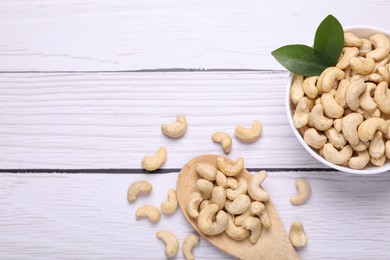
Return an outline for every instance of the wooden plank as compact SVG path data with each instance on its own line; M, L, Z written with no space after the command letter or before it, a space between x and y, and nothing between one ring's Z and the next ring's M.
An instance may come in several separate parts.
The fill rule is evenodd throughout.
M286 118L284 103L284 95L287 73L231 72L184 72L178 73L68 73L61 74L43 73L32 73L0 74L0 145L0 168L141 168L140 162L145 155L152 154L162 145L166 146L168 153L168 159L163 168L180 168L193 157L205 153L222 153L221 147L211 141L211 135L216 131L225 131L232 135L237 124L241 124L249 127L254 119L258 119L263 122L264 128L262 138L254 144L243 144L234 138L231 158L244 157L248 168L264 167L268 168L293 167L325 167L310 156L300 145L293 135ZM177 113L186 114L189 125L188 131L182 139L174 140L165 137L160 130L160 124L174 121Z
M163 215L160 221L154 225L145 220L136 221L134 215L137 208L147 203L158 206L165 199L168 188L176 186L177 172L168 174L130 175L78 174L49 175L41 174L0 174L0 251L3 259L159 259L164 259L164 247L162 242L155 238L155 233L162 229L172 230L178 237L180 242L193 230L180 211L169 217ZM303 222L309 241L307 247L298 252L303 259L390 259L388 234L390 230L389 217L390 197L388 191L390 176L385 174L374 176L354 176L338 173L287 173L279 172L270 174L264 185L270 193L284 226L288 230L291 223L298 220ZM312 187L313 195L306 205L297 207L289 204L289 196L295 193L294 179L299 176L308 177ZM127 187L134 181L147 178L155 187L150 195L141 197L131 206L126 199ZM200 246L193 251L197 259L230 259L227 255L222 253L202 238ZM176 259L183 259L180 251Z
M159 0L151 2L142 0L123 1L119 0L103 1L84 1L72 0L57 2L49 0L37 0L33 2L26 0L2 0L0 4L0 30L2 34L0 45L0 71L7 71L84 71L152 69L161 68L229 68L282 69L269 52L283 45L297 43L312 44L315 30L322 19L332 12L344 26L365 25L389 28L384 22L390 10L390 1L362 1L358 3L352 0L340 1L332 0L320 5L316 1L304 0L290 5L280 1L258 1L254 0L240 1L225 0L209 1L190 0L185 2L178 0L163 1Z

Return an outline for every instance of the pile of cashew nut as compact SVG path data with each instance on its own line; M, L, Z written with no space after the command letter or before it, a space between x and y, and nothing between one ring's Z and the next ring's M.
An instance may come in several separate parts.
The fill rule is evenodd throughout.
M368 165L381 166L390 158L390 91L388 85L390 81L390 41L388 37L382 34L374 34L368 39L361 38L348 31L345 35L344 46L341 57L335 67L330 67L324 70L320 76L304 77L295 75L290 90L290 96L292 103L293 123L303 137L304 141L328 161L335 164L349 167L353 169L362 169Z
M199 177L196 183L197 190L190 195L186 202L186 211L190 217L197 220L199 231L206 235L217 235L225 232L230 238L240 241L248 238L251 243L255 244L261 236L262 228L269 229L271 225L271 221L267 212L265 204L269 201L270 195L261 186L267 175L266 171L262 171L252 176L249 181L237 177L244 168L244 159L238 158L233 164L223 157L217 157L217 167L210 164L202 163L198 163L195 169Z

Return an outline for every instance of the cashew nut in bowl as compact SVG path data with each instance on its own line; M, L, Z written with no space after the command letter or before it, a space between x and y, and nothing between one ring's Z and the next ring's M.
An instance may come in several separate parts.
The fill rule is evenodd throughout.
M304 228L301 222L293 222L290 228L289 237L291 243L295 248L299 248L305 246L307 243L307 239L306 235L304 231Z
M141 181L136 181L134 182L129 186L128 193L127 197L129 202L133 202L137 199L141 192L142 193L147 193L151 192L153 187L152 186L148 181L144 180L139 180Z
M384 81L380 83L379 83L376 88L374 94L374 100L378 107L382 112L386 114L390 114L390 92L388 88L388 84Z
M356 145L351 145L352 149L357 152L360 152L366 150L369 146L370 141L369 143L369 141L365 142L358 141L360 142Z
M357 113L352 113L347 115L343 118L342 125L342 132L345 138L346 138L350 145L356 145L360 142L358 134L358 127L363 121L363 117L361 114Z
M378 70L378 71L380 75L383 80L384 81L388 83L390 83L390 73L388 69L386 67L382 66L383 67L379 67Z
M223 132L217 132L213 134L212 137L213 142L220 143L222 147L225 154L229 154L232 148L232 140L230 136L227 133Z
M335 99L331 93L323 93L321 97L321 102L324 110L324 114L329 117L332 118L340 118L342 117L344 112L344 108L340 105L337 103Z
M373 139L371 141L368 149L370 154L371 158L378 159L384 156L385 154L385 143L383 139L383 135L382 132L378 131L374 134L374 135Z
M176 122L171 124L163 124L161 127L162 132L167 136L173 138L178 138L182 136L183 136L187 129L187 123L186 119L184 115L177 115L176 118Z
M363 39L361 39L362 41L362 45L359 49L359 54L357 55L361 56L364 56L369 52L372 50L372 44L370 40L368 39L361 38Z
M176 236L172 233L168 231L159 231L156 233L156 237L164 242L166 246L165 249L165 255L169 258L176 256L177 253L179 248L179 242Z
M310 116L310 121L311 121L313 125L317 130L324 131L330 128L333 124L333 119L324 116L323 111L323 106L320 104L316 104L311 111Z
M211 197L212 191L214 187L214 184L211 182L205 179L200 178L200 179L197 180L196 184L198 191L202 194L202 198L204 199L208 199Z
M242 142L247 143L251 143L257 141L260 137L262 133L263 128L262 125L259 120L254 120L251 128L246 128L241 126L237 126L235 130L235 136Z
M370 160L370 156L368 150L366 149L367 150L359 151L357 152L357 156L351 157L349 161L348 162L348 166L353 169L362 169L368 164Z
M365 92L367 87L365 82L363 80L359 80L351 83L347 90L347 92L346 99L348 107L352 110L355 111L359 108L360 102L360 96Z
M197 163L195 167L195 169L199 176L205 179L210 181L214 181L216 177L217 171L217 170L213 165L205 163Z
M325 158L325 159L334 164L341 165L342 165L346 164L351 157L353 152L352 147L349 145L344 146L339 152L336 148L335 149L331 143L328 143L324 145L323 150L323 154Z
M169 189L168 192L168 200L162 203L161 202L160 209L164 214L169 215L173 214L177 209L178 207L178 203L177 194L175 190L173 189Z
M239 188L235 189L230 188L226 189L226 195L229 200L233 200L240 194L246 194L248 190L248 186L247 181L246 181L243 179L239 179L238 183L238 187Z
M354 57L358 56L359 52L359 49L356 47L344 47L343 50L343 54L336 65L336 67L337 67L343 70L347 68L350 64L349 65L349 60L353 57Z
M231 177L235 176L239 173L241 172L244 167L244 162L243 158L239 157L235 163L231 163L227 161L224 157L218 157L217 159L217 163L219 170L225 174L227 176Z
M191 234L185 238L185 239L183 243L182 248L183 255L186 260L193 260L195 259L192 251L195 246L199 245L200 241L199 237L197 235Z
M154 171L160 168L165 162L167 158L167 153L165 147L160 147L154 156L145 156L142 161L142 168L148 171Z
M376 131L378 130L383 132L383 133L387 134L388 130L388 126L385 120L381 118L372 117L364 121L359 125L358 130L358 136L360 140L364 142L372 140Z
M318 90L316 86L316 82L318 78L318 76L311 76L313 77L308 77L303 81L303 85L302 88L305 94L311 99L315 99L318 95ZM302 98L302 97L297 101L299 102Z
M370 57L377 61L384 59L389 53L390 51L390 41L387 36L386 36L382 34L375 34L370 37L370 39L375 49L371 51L366 54L366 57Z
M237 226L234 222L233 216L229 214L229 216L228 214L229 220L228 225L225 231L228 236L233 239L239 241L246 239L249 236L250 232L246 229L240 226Z
M188 214L189 215L193 218L197 219L199 215L199 211L198 211L200 203L202 202L202 195L198 192L192 192L186 202L186 210Z
M370 158L370 162L375 166L379 167L383 166L386 160L386 156L383 156L377 159L372 157Z
M157 223L160 219L161 215L159 209L152 205L144 205L136 211L135 215L137 220L143 217L148 217L151 223Z
M243 222L242 227L250 231L251 233L249 239L249 241L253 244L255 244L259 239L260 238L262 229L261 228L261 223L258 217L249 217Z
M210 204L214 204L218 206L219 209L223 209L225 205L226 199L226 191L223 187L219 186L217 186L213 188L212 193L210 200L209 199Z
M334 97L337 103L344 108L348 107L347 106L346 100L347 90L350 84L350 81L345 79L342 79L339 83L338 87L336 91L335 97Z
M290 199L291 204L296 205L301 205L305 203L310 198L311 192L311 188L309 183L307 180L300 178L296 180L295 184L297 191L297 195L291 196Z
M267 176L267 175L266 171L260 171L260 172L254 175L252 175L248 182L248 193L250 197L254 200L259 201L268 201L270 197L269 193L262 189L261 185Z
M303 137L305 142L310 146L316 149L318 149L322 148L327 141L327 137L325 135L319 134L317 130L314 128L308 128L304 133ZM329 130L328 128L327 132Z
M376 86L374 83L368 82L366 84L367 87L360 97L360 107L366 111L370 112L374 111L377 107L377 105L374 101L373 96L372 98L371 93L374 89L375 91Z
M303 77L298 75L294 75L290 91L290 96L293 103L296 104L298 103L299 99L303 97L304 96L303 87Z
M232 202L228 201L226 202L225 207L226 211L231 214L236 215L241 214L247 211L248 210L251 203L250 199L247 195L243 194L239 194Z
M215 204L210 204L210 205L204 208L199 214L198 221L198 225L199 229L203 234L210 235L216 235L222 233L227 228L229 220L228 219L228 214L223 211L224 210L219 210L219 207ZM214 217L215 217L215 221L213 222Z
M339 118L341 119L335 119L333 124L334 130L335 128L337 132L341 132L342 130L342 123L343 119Z
M360 74L365 75L369 74L373 71L375 67L375 60L369 57L365 58L361 57L352 57L349 62L350 64L351 69L355 72Z
M335 67L329 67L323 71L319 77L317 83L317 89L323 92L329 92L332 88L333 85L336 80L340 80L344 78L345 76L345 72L339 68Z
M329 141L335 148L340 149L344 147L347 143L347 141L343 134L337 131L335 128L331 127L331 128L327 130L324 132ZM322 144L321 148L323 146Z
M293 116L293 121L294 125L296 128L300 128L308 124L309 120L309 113L313 107L315 105L314 104L313 100L306 97L302 97L299 101L296 107L296 109Z
M361 47L363 44L363 40L359 37L354 34L355 33L349 32L345 32L344 35L344 46L351 47Z

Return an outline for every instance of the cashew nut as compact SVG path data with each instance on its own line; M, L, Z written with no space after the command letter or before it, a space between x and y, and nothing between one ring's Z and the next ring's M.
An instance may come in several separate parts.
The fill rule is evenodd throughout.
M242 214L235 217L234 219L234 223L238 226L242 226L243 222L249 217L254 216L251 212L250 209L248 210Z
M254 120L251 128L247 128L240 126L240 125L236 127L235 132L235 136L242 142L247 143L251 143L257 141L260 137L262 133L262 125L259 120Z
M225 231L228 236L233 239L239 241L246 239L249 236L250 232L246 229L240 226L238 226L234 223L233 216L229 214L229 216L228 214L229 220L228 225Z
M235 178L231 177L227 177L227 188L230 188L235 190L236 189L239 187L239 183L238 182Z
M212 191L214 187L214 184L211 182L205 179L199 178L196 183L197 188L202 195L202 198L205 199L209 199L211 196Z
M193 192L189 197L186 202L186 208L188 215L195 219L198 218L199 214L199 211L198 211L200 203L202 202L202 195L198 192Z
M386 156L389 160L390 158L390 140L388 140L387 142L386 140L385 149Z
M178 201L176 191L173 189L169 189L168 192L168 200L162 203L161 202L160 209L164 214L169 215L173 214L176 210L178 207Z
M210 201L208 200L203 200L200 205L199 208L200 211L209 205L210 205Z
M382 81L382 76L380 74L376 73L371 73L367 75L364 78L365 81L373 82L378 83Z
M358 130L358 135L361 141L366 142L372 140L376 131L379 130L386 134L387 134L388 130L388 126L385 120L381 118L373 117L366 120L359 125Z
M345 144L346 146L347 141L343 134L337 131L335 128L332 127L324 132L329 141L335 148L340 149L344 147ZM325 143L321 146L322 147Z
M350 66L353 71L360 74L365 75L369 74L373 71L375 67L375 60L369 57L365 58L361 57L352 57L350 60Z
M370 112L374 111L377 107L377 105L371 95L371 93L374 89L375 91L376 86L374 83L368 82L366 84L367 87L360 97L360 106L366 111Z
M306 143L307 144L312 147L316 149L318 149L322 148L325 143L327 142L327 138L325 135L319 134L317 130L314 128L310 128L305 131L303 136Z
M225 205L226 199L226 191L223 187L219 186L217 186L213 188L210 200L209 199L210 204L214 204L218 206L219 209L223 209Z
M352 147L354 151L359 152L366 150L369 146L369 141L365 142L358 141L360 142L356 145L351 145L351 147Z
M358 56L359 52L359 49L356 47L344 47L343 50L343 54L340 59L336 65L336 67L337 67L343 70L347 68L349 65L349 60L353 57L354 57Z
M156 237L164 242L166 246L165 249L165 255L169 258L173 257L177 254L179 247L179 242L176 236L172 233L168 231L159 231L156 233Z
M143 217L148 217L151 223L157 223L160 219L160 211L155 206L151 205L144 205L136 211L135 215L137 220Z
M341 132L342 130L342 123L343 119L341 118L339 119L335 119L333 124L334 130L335 128L337 132Z
M224 157L218 157L217 159L217 163L219 170L225 174L227 176L231 176L229 177L235 176L239 173L241 172L244 167L244 162L243 158L239 157L235 163L231 163L227 161Z
M217 132L213 134L212 137L213 142L220 143L222 147L225 154L229 154L232 148L232 140L230 136L227 133L223 132Z
M295 184L297 191L297 195L291 196L290 199L291 204L296 205L301 205L305 203L310 198L311 192L311 188L309 183L307 180L300 178L296 180Z
M238 187L238 183L236 179L232 177L226 177L226 175L219 171L217 171L216 180L217 185L222 187L227 188L237 189Z
M340 118L342 117L344 112L344 108L340 105L337 103L335 99L331 93L323 93L321 97L321 101L324 111L325 115L331 118Z
M303 87L303 77L298 75L294 75L294 76L290 90L290 96L293 103L296 104L298 103L299 99L303 97L304 96Z
M272 223L269 216L263 203L256 201L255 201L251 203L250 208L250 213L259 217L262 225L265 229L269 229L271 227Z
M289 237L291 243L294 247L299 248L305 246L307 243L307 239L306 235L304 231L304 228L301 222L293 222L290 228Z
M347 91L348 88L350 83L349 80L344 79L340 81L336 92L335 97L334 97L337 103L344 108L347 107L346 99Z
M351 83L347 90L346 100L347 102L348 107L352 110L355 111L359 108L360 102L360 101L359 97L365 92L367 87L365 82L362 80L358 80L360 81L355 81Z
M302 88L304 92L309 98L314 99L318 96L318 90L316 86L316 82L318 78L318 76L311 76L313 77L308 77L303 81L303 85ZM301 99L301 98L297 101L299 102Z
M340 69L336 67L329 67L323 71L319 77L317 83L317 89L323 92L329 92L332 88L336 80L340 80L344 78L345 76L345 72Z
M186 119L184 115L177 115L176 118L176 122L171 124L163 124L161 127L162 132L167 136L173 138L178 138L182 136L183 136L187 129L187 123Z
M210 181L214 181L216 177L217 171L217 170L213 165L205 163L197 163L195 169L199 176L205 179Z
M390 114L390 92L388 88L388 84L387 83L383 81L384 82L379 83L376 88L374 94L374 100L378 107L382 112L386 114Z
M198 220L198 224L199 230L203 233L207 235L216 235L221 233L227 228L229 220L228 216L229 215L222 210L219 210L219 207L215 204L210 204L202 210L199 214ZM213 222L214 216L215 218L215 222Z
M152 186L148 181L144 180L139 180L141 181L136 181L132 183L129 187L127 197L129 202L133 202L137 199L141 192L142 193L147 193L151 192L153 187Z
M330 162L335 164L340 165L346 164L351 157L353 152L352 147L349 145L344 146L339 152L336 148L335 149L331 143L328 143L324 145L323 150L323 154L326 160Z
M142 168L148 171L154 171L160 168L165 162L167 158L167 153L165 147L160 147L154 156L145 156L142 161Z
M382 166L383 166L386 160L386 156L383 156L377 159L372 157L370 158L370 162L375 166L381 167Z
M242 227L250 231L251 233L249 239L249 241L253 244L255 244L259 239L261 235L261 223L258 217L249 217L243 222Z
M239 194L232 202L228 201L226 202L225 207L225 208L228 213L236 215L241 214L247 211L248 210L251 203L250 199L247 195L243 194Z
M240 194L246 194L248 189L248 185L246 181L243 179L239 179L238 186L238 187L239 188L235 189L230 188L226 189L226 195L229 200L233 200Z
M254 175L252 175L248 182L248 193L250 197L254 200L259 201L268 201L270 197L269 193L262 189L261 185L267 176L267 175L266 171L260 171L260 172Z
M357 152L357 156L351 157L349 161L348 162L348 166L353 169L361 169L365 167L368 163L370 160L370 156L367 150L363 150L365 151L359 151Z
M356 145L360 142L357 129L359 125L363 122L363 117L361 114L357 113L352 113L347 115L343 118L342 127L342 132L345 138L346 138L350 145Z
M302 97L299 101L296 107L296 109L293 116L293 121L294 125L296 128L300 128L308 124L309 120L309 113L312 108L313 108L314 104L313 100L306 97Z
M311 121L313 125L317 130L324 131L330 128L333 124L333 119L324 116L323 111L323 106L320 104L316 104L311 111L310 116L310 121Z
M188 260L193 260L195 259L192 251L195 246L199 245L200 241L199 237L197 235L191 234L185 238L185 239L182 246L182 251L185 259Z
M370 143L369 148L369 153L372 158L377 159L378 159L385 155L385 143L383 139L383 135L382 132L378 131L374 134L374 136Z
M372 50L372 44L370 40L362 38L363 39L361 39L363 43L362 42L362 46L359 49L359 54L357 55L361 56L364 56L369 52Z
M351 47L361 47L363 43L363 40L359 38L359 37L354 34L350 32L345 32L344 35L344 46Z
M378 71L382 79L388 83L390 83L390 73L388 69L386 67L382 66L378 68Z
M386 36L382 34L375 34L370 37L370 39L375 49L371 51L366 54L366 57L370 57L377 61L384 59L389 53L390 51L390 41L387 36Z

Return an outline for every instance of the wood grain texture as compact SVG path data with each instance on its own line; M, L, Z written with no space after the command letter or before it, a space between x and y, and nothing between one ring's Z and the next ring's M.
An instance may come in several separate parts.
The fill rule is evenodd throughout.
M154 236L159 229L167 229L175 232L181 244L189 233L194 232L179 209L173 216L162 215L160 222L154 225L143 219L136 222L134 214L137 208L147 203L159 206L166 198L167 189L176 187L177 173L146 175L104 175L94 174L88 175L0 174L0 247L1 257L7 259L164 259L164 244ZM338 173L281 173L270 173L264 184L269 193L287 231L293 221L301 221L304 225L309 241L307 247L298 251L302 259L390 259L388 232L390 232L390 211L390 194L388 190L390 175L362 176L354 176ZM312 196L307 204L298 207L290 205L289 198L295 192L294 182L296 177L308 177L312 188ZM154 185L151 195L141 197L133 204L128 203L126 197L128 187L134 180L147 179ZM229 259L229 256L221 252L202 238L199 247L195 248L194 253L197 259ZM180 251L176 259L183 259Z
M124 1L119 0L103 1L87 0L83 1L73 0L62 1L42 0L31 1L27 0L1 0L0 5L0 30L2 34L0 46L0 70L5 71L86 71L101 71L166 68L215 68L282 69L269 52L285 44L303 43L308 45L312 44L315 30L322 19L331 13L337 17L344 26L359 25L379 26L390 31L390 27L385 22L390 9L390 2L381 0L362 1L358 3L352 0L340 1L332 0L320 5L315 1L306 0L294 2L292 6L285 2L248 0L242 1L227 0L207 1L192 0L186 1L175 0L165 1L161 0L149 1L140 0Z
M212 142L211 135L216 131L225 131L233 136L233 147L230 158L245 157L248 168L261 167L325 167L314 159L303 149L295 138L287 122L283 98L287 79L286 73L232 72L184 72L180 73L76 73L54 74L48 73L0 74L0 145L0 168L140 168L143 156L153 154L162 144L167 148L168 158L163 168L180 168L194 156L205 153L223 153L220 145ZM254 119L260 120L264 126L262 137L254 144L241 144L233 135L236 125L241 124L249 127ZM162 135L160 128L161 124L174 121L177 113L185 113L189 125L187 133L180 139L174 140Z

